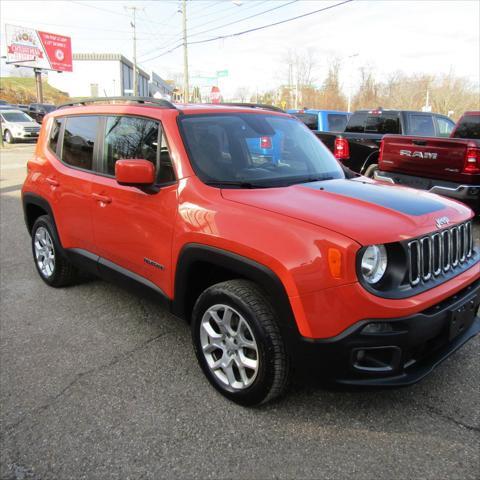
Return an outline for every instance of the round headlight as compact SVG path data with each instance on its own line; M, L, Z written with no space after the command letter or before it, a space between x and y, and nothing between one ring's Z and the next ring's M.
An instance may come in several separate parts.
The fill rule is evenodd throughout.
M363 255L361 263L361 271L364 278L368 283L373 284L377 283L383 276L387 267L387 253L385 247L382 245L372 245L366 249Z

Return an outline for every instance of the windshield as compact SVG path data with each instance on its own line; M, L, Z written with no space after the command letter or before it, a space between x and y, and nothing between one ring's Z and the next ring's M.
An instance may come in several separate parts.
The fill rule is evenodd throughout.
M264 114L227 113L223 114L179 116L180 127L193 168L202 181L206 183L241 187L268 186L279 186L310 181L337 178L344 178L343 170L330 152L312 132L301 122L290 117Z
M7 122L33 122L34 120L30 117L24 113L19 111L13 111L11 112L2 112L3 119Z

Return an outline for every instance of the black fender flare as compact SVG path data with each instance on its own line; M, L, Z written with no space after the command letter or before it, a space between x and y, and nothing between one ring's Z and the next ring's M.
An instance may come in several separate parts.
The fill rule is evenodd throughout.
M28 231L31 233L31 227L34 226L30 224L28 216L28 206L33 205L37 206L43 209L52 219L56 232L58 239L58 231L56 225L55 219L52 208L47 200L39 195L30 192L26 192L22 194L22 203L24 215L24 220Z
M243 278L253 281L261 287L273 301L278 320L278 324L286 344L291 340L301 338L286 290L281 280L270 268L246 257L219 248L193 243L184 246L179 254L175 276L174 295L172 306L172 312L179 317L187 319L187 305L189 274L191 267L197 262L209 263L229 270Z

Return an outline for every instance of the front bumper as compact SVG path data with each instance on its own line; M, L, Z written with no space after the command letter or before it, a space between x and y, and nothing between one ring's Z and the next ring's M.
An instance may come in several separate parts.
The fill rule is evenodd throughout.
M480 317L476 315L480 304L480 279L465 289L420 313L395 319L382 319L362 320L335 337L326 339L310 339L302 338L294 354L299 370L310 375L320 375L328 377L342 384L370 386L398 386L411 384L420 380L429 373L440 363L480 332ZM387 325L390 330L383 333L366 333L362 331L368 324Z
M373 177L377 180L395 184L407 186L428 191L429 192L466 202L476 201L480 202L480 185L474 184L465 184L425 178L402 174L382 171L376 171Z
M39 135L39 132L19 132L21 133L16 133L14 136L14 138L20 140L25 139L23 140L30 139L38 139Z

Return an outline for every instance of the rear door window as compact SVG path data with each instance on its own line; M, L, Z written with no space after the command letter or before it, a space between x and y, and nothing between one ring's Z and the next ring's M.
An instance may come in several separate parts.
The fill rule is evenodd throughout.
M93 170L94 147L98 130L99 120L98 116L74 116L67 117L65 127L63 139L62 157L62 161L71 166L87 170Z
M368 115L366 122L365 129L365 133L395 134L400 133L400 124L399 117L397 113L383 113L376 115Z
M347 115L343 114L329 114L327 115L329 130L335 132L343 132L345 129L347 123L348 117Z
M408 134L415 136L435 136L435 129L433 121L433 115L409 114L408 117L409 130Z
M476 139L480 139L480 115L467 115L462 118L455 132L454 137L457 138Z

